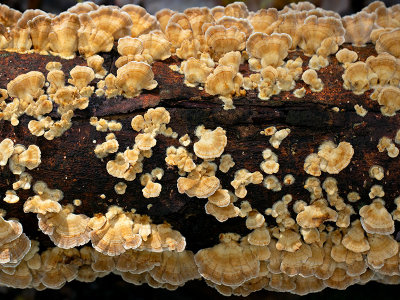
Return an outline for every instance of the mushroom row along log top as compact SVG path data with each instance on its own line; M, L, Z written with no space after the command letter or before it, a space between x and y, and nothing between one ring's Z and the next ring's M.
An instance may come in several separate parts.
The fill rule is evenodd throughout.
M341 289L373 280L389 284L399 284L399 236L400 204L399 185L400 101L400 5L387 7L381 2L374 2L357 14L341 18L337 13L320 9L307 2L287 6L281 11L272 8L250 13L243 3L236 2L224 7L186 9L182 14L165 8L152 16L139 6L109 7L83 1L58 16L38 10L17 11L0 5L0 210L0 285L19 288L56 289L73 280L91 282L112 272L129 282L174 290L191 280L203 280L224 295L247 295L256 290L288 291L302 295L329 287Z

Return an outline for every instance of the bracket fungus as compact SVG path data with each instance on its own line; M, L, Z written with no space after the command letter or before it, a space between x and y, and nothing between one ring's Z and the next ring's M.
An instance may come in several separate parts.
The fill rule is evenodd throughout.
M73 280L89 283L112 272L132 284L175 290L191 280L201 279L224 295L246 296L257 290L283 291L303 295L329 287L339 289L373 280L387 284L399 284L399 263L398 222L400 218L400 198L397 189L400 125L397 113L400 109L400 5L387 6L377 0L359 12L345 17L307 2L288 4L282 9L269 8L251 12L243 1L224 6L187 8L182 13L165 8L153 15L138 5L111 6L82 2L57 15L30 8L23 13L0 4L0 58L2 74L0 81L0 164L2 175L0 182L0 285L18 288L56 289ZM29 228L33 217L38 219L37 227ZM225 103L223 109L215 105L219 98ZM207 231L197 230L206 223Z
M227 139L225 130L218 126L215 130L209 130L204 128L204 126L200 126L196 128L196 135L200 138L193 146L194 153L199 157L203 159L210 160L214 159L221 156L227 143Z

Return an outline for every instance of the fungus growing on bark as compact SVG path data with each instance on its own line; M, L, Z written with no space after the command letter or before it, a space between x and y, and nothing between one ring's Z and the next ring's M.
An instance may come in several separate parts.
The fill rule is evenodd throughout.
M262 174L258 171L252 173L250 172L246 169L241 169L237 171L236 170L234 179L231 183L235 190L235 195L240 198L242 198L246 197L247 193L246 186L249 184L259 184L262 182L263 178Z
M388 86L386 86L381 89L377 99L378 102L381 106L381 111L384 116L392 116L396 115L396 113L400 108L400 89L396 87Z
M249 212L247 217L246 220L246 227L249 229L254 229L259 228L264 224L265 220L264 216L256 210L253 210Z
M187 177L180 177L177 182L178 192L187 194L190 198L194 196L198 198L207 198L215 193L218 188L219 188L220 182L218 178L214 176L217 168L215 164L204 162L200 165L199 165L189 173Z
M19 201L19 197L18 196L14 190L7 190L3 199L3 201L10 204L17 203Z
M257 256L253 254L250 247L242 245L238 243L240 236L230 233L232 234L222 234L220 237L221 243L211 248L201 249L195 256L195 262L199 269L199 273L205 278L217 284L222 284L230 286L237 286L252 278L256 277L259 272L260 264Z
M11 139L7 138L5 139L3 139L0 143L0 166L5 166L7 163L9 158L13 155L14 149L14 143Z
M355 14L349 16L345 16L342 18L342 22L345 29L345 42L351 42L353 46L359 47L363 47L367 43L370 41L370 35L374 27L374 23L377 16L373 13L369 13L365 11L362 11Z
M99 158L101 159L109 155L109 154L117 152L119 148L119 144L114 134L112 133L111 133L106 136L106 141L101 144L97 145L95 149L94 150L95 155Z
M246 37L245 33L241 32L237 27L232 27L226 28L221 25L215 25L209 27L205 33L205 37L206 41L212 52L212 56L216 61L226 53L233 51L240 51L244 49L246 41Z
M227 143L227 139L225 130L223 128L219 127L213 130L205 129L202 125L197 127L195 131L196 135L199 139L193 146L194 153L199 157L203 159L210 160L220 157L224 150Z
M248 39L246 43L246 51L253 57L261 60L262 67L272 66L273 67L277 67L283 64L283 59L285 59L291 46L292 40L288 34L284 33L275 33L271 35L263 34L265 33L255 32Z
M160 194L162 188L161 184L152 181L157 179L159 180L163 177L164 173L164 171L160 168L156 168L152 170L151 174L147 173L142 175L140 178L141 184L141 185L145 187L142 189L143 195L145 198L149 198L158 197Z
M42 214L45 214L49 212L57 213L61 211L61 206L58 202L63 199L63 192L57 189L50 189L44 181L38 181L33 185L33 189L36 195L28 198L24 204L24 212L30 212Z
M308 69L303 73L302 78L303 81L310 86L311 91L316 92L321 92L324 86L321 79L319 79L317 74L315 70L311 69Z
M154 75L150 67L147 63L131 61L120 68L117 71L116 85L122 90L124 96L128 98L136 97L140 94L142 89L151 90L157 87L157 82L153 79Z
M123 253L129 249L135 249L139 247L142 242L142 238L138 234L134 234L132 230L133 226L133 221L120 207L112 206L105 215L96 215L90 220L87 226L93 230L90 233L90 239L94 248L101 253L111 256L115 256Z
M394 232L394 222L391 215L387 210L384 205L384 201L378 197L369 205L364 206L360 209L359 213L361 217L361 223L363 227L366 232L372 234L389 235Z
M336 53L336 57L339 62L342 63L344 68L346 69L348 66L356 61L358 57L358 55L357 53L346 48L343 48Z
M396 29L394 29L390 31L381 33L378 38L376 42L375 48L378 54L386 52L396 57L396 58L400 58L400 49L399 45L400 37L400 29L399 29L394 28Z
M278 158L276 154L272 152L269 148L266 148L262 153L264 160L265 161L261 162L260 167L266 174L273 174L278 172L279 171L279 167Z
M325 200L321 199L314 202L310 205L304 207L304 210L297 214L296 220L299 225L304 228L316 228L320 226L323 222L328 221L332 221L336 222L338 215L336 211L330 208Z
M88 67L90 67L95 73L95 78L99 78L102 79L107 74L107 70L103 67L104 59L104 58L99 55L94 55L87 58L87 60Z
M39 227L42 232L48 235L55 245L61 248L66 249L74 248L86 244L90 240L89 235L90 228L88 228L89 217L81 214L78 215L73 213L73 206L65 206L60 212L56 213L38 214L39 223Z
M115 192L120 195L126 194L125 193L127 186L124 182L118 182L114 187Z
M321 159L320 167L322 171L327 172L330 174L338 174L342 170L347 167L351 160L354 154L354 150L351 144L347 142L340 142L337 147L332 141L328 141L321 144L319 148L318 155Z

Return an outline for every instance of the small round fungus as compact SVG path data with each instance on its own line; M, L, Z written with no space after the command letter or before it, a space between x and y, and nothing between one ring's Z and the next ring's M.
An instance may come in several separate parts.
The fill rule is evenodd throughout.
M114 187L115 192L120 195L126 194L125 193L127 186L124 182L118 182Z

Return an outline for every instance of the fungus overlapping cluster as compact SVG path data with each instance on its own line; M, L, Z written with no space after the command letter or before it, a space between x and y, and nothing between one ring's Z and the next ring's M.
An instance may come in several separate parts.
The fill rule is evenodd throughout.
M182 12L163 9L153 16L137 5L99 6L91 2L79 3L57 16L38 10L17 11L0 4L0 51L21 55L35 53L48 58L45 70L32 70L10 78L0 90L0 164L3 190L0 217L0 285L18 288L56 289L73 280L91 282L110 273L118 274L127 282L174 290L191 280L201 279L224 295L247 295L261 289L290 292L302 295L329 287L339 289L373 280L393 284L400 283L400 251L395 235L400 215L399 187L388 184L399 151L400 133L397 113L400 109L400 4L389 7L377 0L354 15L341 18L337 13L321 9L308 2L250 12L242 1L212 8L190 8ZM97 190L103 205L99 209L85 194L77 200L52 182L41 179L40 172L50 172L45 163L63 160L62 167L71 172L63 142L74 138L82 128L81 141L91 138L84 151L96 171L92 183L99 189L112 182L111 191ZM320 105L348 118L385 120L397 128L386 127L370 138L375 152L361 155L360 144L367 142L365 131L361 140L351 134L333 134L330 126L336 124L332 119L315 127L329 129L309 139L301 131L323 119L299 111L279 112L272 108L285 102L313 104L314 100ZM170 91L161 86L165 81L156 72L161 60L166 70L183 81L180 87L197 91L207 99L221 99L225 106L212 108L221 111L235 109L234 100L241 106L231 115L186 126L173 119L186 119L175 104L158 105ZM232 219L243 225L239 232L218 233L215 228L209 234L219 234L219 242L207 248L191 245L181 232L157 215L150 217L153 206L166 205L176 214L184 206L197 204L205 207L199 213L212 225ZM324 70L334 63L341 87L352 103L332 108L323 91L330 85ZM254 94L258 104L252 103L244 115L251 115L252 126L238 131L228 124L243 111L243 98ZM12 215L17 209L33 217L41 233L32 237L21 215ZM360 188L343 181L354 168L365 182ZM129 202L134 197L147 204L148 216ZM362 48L373 43L374 55L362 57ZM298 151L297 144L304 137L310 149ZM83 58L81 64L65 68L77 55ZM117 58L110 63L104 53L114 51ZM259 116L251 111L257 104L264 110ZM10 123L13 129L4 134L2 125ZM186 232L185 226L173 220L174 227ZM371 124L363 121L350 127L365 127ZM247 136L262 140L260 146ZM78 174L71 182L80 184ZM183 203L175 206L174 197ZM107 199L106 193L117 199Z

